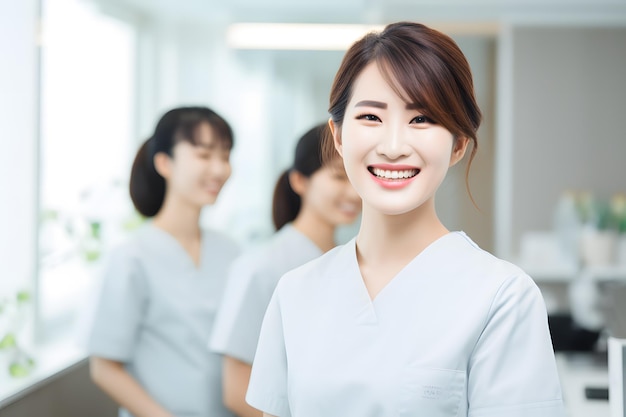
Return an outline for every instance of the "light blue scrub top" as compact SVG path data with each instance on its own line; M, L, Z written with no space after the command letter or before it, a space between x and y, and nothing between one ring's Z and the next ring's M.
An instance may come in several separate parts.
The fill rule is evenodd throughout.
M214 231L203 231L200 267L196 266L187 252L170 234L149 224L137 232L133 238L113 251L104 272L102 287L90 337L88 351L92 355L125 363L126 368L154 399L177 417L233 417L223 406L221 384L221 358L207 349L216 311L221 300L229 266L239 252L238 246L228 238ZM120 409L120 417L131 416L126 410Z
M243 255L235 261L231 269L223 301L218 313L210 345L210 350L233 357L252 365L264 315L278 281L283 274L323 254L322 250L307 237L290 224L286 224L267 243Z
M438 239L410 262L372 301L359 271L354 240L287 274L281 279L266 312L246 399L250 405L272 415L283 417L409 417L561 417L565 415L543 299L532 279L518 268L483 251L462 232L452 232Z

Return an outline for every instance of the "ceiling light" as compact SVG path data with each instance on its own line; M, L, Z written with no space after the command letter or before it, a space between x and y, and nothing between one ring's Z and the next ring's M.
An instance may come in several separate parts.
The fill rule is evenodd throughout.
M382 25L321 24L293 24L271 23L237 23L229 26L227 32L227 43L229 47L237 49L271 49L294 50L344 50L368 32L382 30Z

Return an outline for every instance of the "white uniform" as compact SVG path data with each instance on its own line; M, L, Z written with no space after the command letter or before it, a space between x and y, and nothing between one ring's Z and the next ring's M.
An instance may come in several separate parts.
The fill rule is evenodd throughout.
M246 399L251 405L267 413L282 417L393 417L397 416L452 417L542 417L565 416L543 300L535 284L522 270L483 251L462 232L452 232L437 240L411 261L372 301L359 272L354 240L285 275L279 283L266 312Z
M264 315L276 285L283 274L323 254L322 250L309 239L290 224L286 224L267 243L237 259L232 266L222 304L218 313L210 345L211 350L233 357L252 365Z
M211 332L216 311L221 299L229 266L239 251L237 245L224 236L212 231L203 231L200 267L196 266L186 251L171 235L151 225L147 225L130 240L113 251L107 265L89 342L89 354L123 362L128 370L154 399L177 417L229 417L233 415L223 407L221 392L221 358L207 350L206 344ZM119 416L130 416L129 412L121 408Z

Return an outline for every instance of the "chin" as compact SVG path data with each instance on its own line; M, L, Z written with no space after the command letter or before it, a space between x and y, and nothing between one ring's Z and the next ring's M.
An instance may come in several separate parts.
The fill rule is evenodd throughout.
M217 201L217 197L208 197L201 200L200 203L203 206L208 206L212 205Z
M392 204L377 204L371 206L374 210L384 215L391 216L402 215L413 211L420 206L408 206L405 204L401 204L396 205Z

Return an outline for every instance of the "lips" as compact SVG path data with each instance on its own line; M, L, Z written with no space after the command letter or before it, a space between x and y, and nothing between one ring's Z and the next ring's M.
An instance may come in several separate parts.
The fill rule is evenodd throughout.
M415 177L421 170L417 168L404 168L400 169L396 168L391 168L393 169L378 167L370 166L368 168L369 172L373 174L376 177L383 180L394 181L394 180L401 181L409 179Z
M380 164L367 166L368 171L370 172L375 183L384 188L390 190L400 190L412 183L421 171L418 167L406 165Z
M202 184L203 189L208 192L212 194L216 194L220 192L221 189L223 184L220 182L211 181L213 182L207 182Z

